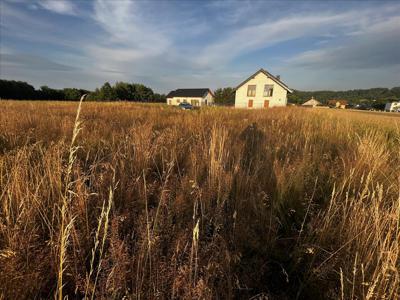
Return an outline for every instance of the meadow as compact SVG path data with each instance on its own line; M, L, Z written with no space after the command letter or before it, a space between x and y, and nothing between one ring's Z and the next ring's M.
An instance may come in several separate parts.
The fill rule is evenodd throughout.
M183 111L163 105L120 103L83 103L81 109L72 102L0 101L0 299L334 299L398 299L400 295L400 119L386 114L371 114L331 110L288 108L249 111L224 108L209 108L193 111Z

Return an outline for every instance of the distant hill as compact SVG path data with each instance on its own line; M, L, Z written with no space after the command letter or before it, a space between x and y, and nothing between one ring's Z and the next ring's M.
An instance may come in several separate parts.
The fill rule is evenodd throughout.
M363 103L369 103L378 102L380 103L398 100L400 99L400 87L394 87L390 89L388 88L381 88L359 89L343 91L302 91L296 90L291 94L288 95L288 101L292 103L296 103L298 104L303 103L313 97L320 102L325 103L329 100L334 99L344 99L349 101L354 104Z

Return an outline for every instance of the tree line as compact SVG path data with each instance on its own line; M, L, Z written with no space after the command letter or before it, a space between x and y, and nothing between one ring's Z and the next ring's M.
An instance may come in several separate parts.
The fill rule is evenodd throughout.
M166 102L166 96L163 94L154 93L152 89L142 84L135 83L117 82L113 87L110 83L106 82L101 88L98 88L93 92L88 95L88 100L95 100L97 101L106 99L109 101L113 101L124 100L129 101L152 102Z
M154 93L152 89L142 84L132 83L118 82L113 86L107 82L101 87L92 92L87 90L74 88L54 89L47 86L42 86L38 89L36 89L31 85L25 82L9 80L0 80L0 99L33 100L63 100L78 101L83 94L88 94L87 100L98 101L131 101L154 102L165 102L165 95Z
M153 102L166 102L166 96L163 94L154 93L152 89L142 84L136 83L117 82L113 85L107 82L100 87L92 91L74 88L54 89L44 86L37 90L31 85L25 82L8 80L0 80L0 99L7 99L47 100L78 100L84 94L88 94L88 100L97 101L130 101ZM378 108L382 106L387 102L396 101L400 100L400 87L394 87L392 88L382 88L360 89L341 91L306 91L294 90L294 92L288 95L288 102L296 104L301 104L313 97L322 103L332 99L344 99L353 104L363 104ZM219 105L233 105L235 100L235 95L234 88L230 87L216 89L214 92L215 98L215 103Z
M90 91L75 88L53 89L43 85L40 89L36 89L31 85L25 82L20 81L6 80L0 80L0 99L12 99L21 100L25 99L30 100L78 100L84 94L90 93Z
M389 102L398 100L400 97L400 87L394 87L390 89L388 88L381 88L359 89L343 91L302 91L296 90L292 93L288 95L288 101L292 103L299 104L303 103L307 101L313 97L322 103L326 103L328 100L335 99L343 99L348 101L354 104L369 103L378 102Z

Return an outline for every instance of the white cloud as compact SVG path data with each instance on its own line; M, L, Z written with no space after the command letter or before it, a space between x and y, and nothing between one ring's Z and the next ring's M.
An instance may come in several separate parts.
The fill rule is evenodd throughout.
M246 0L236 1L219 1L212 1L206 4L212 10L220 11L216 16L216 20L222 24L227 25L231 25L242 22L243 20L250 21L252 20L248 18L243 17L251 15L254 17L255 13L260 7L264 1L259 2L255 1Z
M368 73L369 82L378 75L384 77L384 65L392 73L398 69L390 67L394 60L400 61L396 49L400 49L400 33L399 29L400 4L386 3L378 7L366 5L359 9L354 3L345 9L331 5L313 5L301 3L293 8L283 4L262 1L212 2L197 7L179 2L173 6L166 2L115 0L92 0L89 5L82 5L83 1L68 0L20 0L12 5L9 1L3 5L1 30L4 37L9 41L18 40L24 42L24 46L15 46L12 41L4 44L26 54L17 58L32 68L16 66L16 58L6 66L7 76L19 74L24 78L33 73L34 66L46 84L62 86L64 78L68 78L69 82L90 82L90 88L101 85L105 81L113 82L117 80L142 82L153 87L158 91L166 92L170 89L187 86L208 86L212 88L235 85L262 65L275 74L282 74L285 81L297 88L314 85L321 87L335 80L340 85L341 71L349 78L360 75L359 84L363 85L360 69L368 67L373 71ZM56 26L53 16L29 8L30 3L35 3L39 9L46 9L60 14L89 16L85 18L64 18L62 22L74 22L69 26ZM48 61L26 56L28 54L38 54L53 62L67 63L74 70L63 70L63 77L51 76L48 72L59 72L60 66L51 65ZM272 48L270 50L256 52L257 60L252 56L256 50ZM317 70L326 66L325 76ZM310 41L309 46L303 44L306 39ZM211 14L198 13L211 10ZM322 7L321 12L315 6ZM380 82L387 82L379 77Z
M213 44L207 45L199 56L197 61L201 65L205 65L210 66L218 64L226 64L235 58L243 54L247 54L260 49L273 46L285 41L288 41L306 37L327 36L338 37L336 36L357 35L363 33L373 25L385 21L389 13L400 10L400 6L394 4L393 6L385 7L379 9L373 8L358 10L352 10L341 13L332 12L316 14L296 14L268 20L255 25L246 26L233 31L226 35L226 37ZM315 53L311 53L308 55L315 55Z
M161 29L146 21L141 14L139 6L139 2L129 1L120 1L96 0L94 8L94 18L101 26L105 31L109 33L112 43L121 43L122 46L129 46L138 49L143 49L151 52L149 54L158 53L166 48L169 44L167 38L162 34Z
M17 8L13 5L5 3L1 3L0 20L1 25L0 30L6 29L4 33L12 32L13 35L20 34L25 28L25 32L28 24L28 28L31 29L32 27L37 28L41 30L48 28L48 23L44 22L41 20L32 16L24 11ZM3 32L0 33L4 34Z
M229 72L231 62L239 56L248 54L259 49L271 47L285 41L289 41L301 38L318 37L328 37L336 42L336 48L338 55L346 50L342 46L340 38L344 36L362 36L374 26L379 26L385 22L389 13L398 10L399 6L394 5L382 7L380 9L370 8L359 10L350 10L340 13L333 11L318 14L314 13L288 15L270 18L266 21L227 28L219 33L215 42L211 42L206 38L203 46L196 45L184 45L175 42L181 32L186 32L187 28L181 28L176 21L158 24L153 23L145 18L141 2L124 1L113 2L105 0L96 0L94 8L94 18L107 34L96 44L86 48L89 56L93 58L94 66L100 70L117 72L113 75L113 80L128 80L138 74L149 77L153 74L157 74L157 86L194 86L201 85L215 87L231 80L231 86L236 83L237 72ZM328 52L323 58L321 52L314 51L303 54L311 61L317 62L322 60L328 62ZM315 43L317 51L329 44ZM174 70L173 76L169 76L170 70ZM261 66L265 67L264 62L260 62ZM281 70L285 68L282 62Z
M329 44L320 49L306 51L295 56L288 61L289 65L296 67L297 66L308 68L349 69L363 69L388 67L400 64L400 16L391 16L370 25L355 33L353 33L349 36L344 38L339 45Z
M61 63L55 62L47 58L35 55L15 53L1 53L2 59L2 65L5 67L10 67L28 69L39 71L72 71L76 69L70 66Z
M134 63L150 57L154 57L160 55L165 52L170 45L169 41L159 28L143 20L141 14L138 2L128 1L119 1L97 0L94 4L94 11L93 18L101 27L105 31L106 35L98 37L97 43L84 48L89 55L93 60L94 66L103 69L123 72L133 68Z
M75 5L71 2L67 0L41 0L39 3L40 6L45 9L59 14L74 15L78 14L77 13L77 9Z

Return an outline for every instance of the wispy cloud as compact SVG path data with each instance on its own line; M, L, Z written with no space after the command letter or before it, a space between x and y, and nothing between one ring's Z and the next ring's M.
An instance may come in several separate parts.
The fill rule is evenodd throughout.
M43 57L35 55L24 54L14 53L2 53L1 55L2 65L6 67L17 67L17 68L21 67L25 69L40 71L69 71L76 70L76 68L63 64L55 62Z
M32 16L28 13L6 2L2 2L0 12L0 21L1 27L8 31L4 33L14 31L18 34L23 29L27 29L27 24L31 29L31 25L41 30L47 29L49 24L39 19Z
M87 52L101 69L107 69L123 71L125 69L132 68L132 64L144 59L162 54L168 47L170 43L166 36L161 33L161 29L145 21L140 14L139 2L129 1L118 1L96 0L94 4L94 11L92 17L96 22L104 31L105 35L99 35L96 43L85 48Z
M379 68L384 68L388 66L400 65L400 16L394 16L370 25L357 33L347 37L338 45L329 44L319 49L306 51L297 55L289 60L289 65L307 68L309 69L316 68L341 69L356 69Z
M0 21L2 39L1 50L12 49L8 54L16 54L0 61L3 77L19 76L25 78L32 75L32 81L48 78L46 84L62 86L64 81L93 84L90 89L107 81L113 82L118 80L142 82L164 92L177 87L192 86L208 86L212 88L227 85L235 85L259 67L264 67L274 73L279 73L297 88L313 85L323 86L333 82L333 73L340 79L345 71L347 76L359 76L358 86L372 82L380 73L379 82L390 82L400 60L398 52L400 37L400 5L392 1L380 1L378 7L372 2L303 2L261 1L158 1L102 0L81 1L69 0L3 0ZM371 69L367 78L360 75L365 68ZM324 77L319 73L320 69L329 70ZM63 70L63 76L50 76ZM311 74L318 74L318 80Z
M77 13L77 8L74 4L74 3L68 0L40 0L38 4L43 8L52 12L59 13L57 14L76 15Z
M304 37L330 36L356 34L375 23L384 22L386 17L387 10L377 10L373 8L361 10L353 10L342 13L337 13L333 12L316 14L298 14L282 18L265 21L255 25L246 26L233 31L223 39L213 44L206 46L198 58L198 63L206 65L213 65L217 63L227 63L231 60L243 54L276 45L282 42L298 39ZM398 9L397 5L393 8Z

